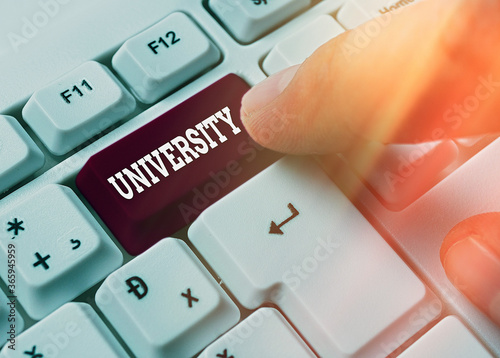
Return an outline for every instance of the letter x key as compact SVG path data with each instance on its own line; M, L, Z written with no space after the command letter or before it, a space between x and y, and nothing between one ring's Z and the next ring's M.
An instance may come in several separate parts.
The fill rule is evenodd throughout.
M36 267L40 265L46 270L50 269L49 268L49 266L46 261L52 256L48 255L44 256L46 257L42 257L39 252L35 252L35 257L39 260L33 264L33 267Z
M33 346L31 351L24 351L24 355L27 355L33 358L42 358L44 357L43 354L39 353L36 353L36 346L37 345Z

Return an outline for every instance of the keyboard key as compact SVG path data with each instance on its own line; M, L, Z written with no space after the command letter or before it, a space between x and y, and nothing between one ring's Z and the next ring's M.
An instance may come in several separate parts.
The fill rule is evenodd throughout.
M459 145L467 148L472 147L485 140L486 135L481 135L477 136L464 138L457 138L453 140Z
M131 113L135 107L135 100L132 96L105 66L93 61L84 64L42 89L35 92L23 109L23 117L49 150L56 155L63 155Z
M482 150L496 139L498 138L498 134L494 133L496 134L485 135L463 138L455 138L453 139L457 146L459 150L459 155L462 163L471 158Z
M277 155L266 155L257 148L246 133L239 117L242 96L250 87L236 75L228 75L178 106L90 158L76 178L77 186L128 252L137 255L164 237L172 234L196 218L202 210L276 159Z
M357 156L354 152L347 159L350 165L363 180L371 190L388 209L398 211L405 208L427 192L438 182L448 175L447 169L458 159L458 147L451 139L445 141L416 144L403 144L387 145L368 143L370 151L365 148ZM378 153L367 164L366 153Z
M161 241L147 251L107 277L103 284L96 293L96 304L137 356L154 358L170 356L175 357L191 357L239 321L238 309L186 245L180 240L169 238Z
M322 15L302 28L297 32L289 36L275 45L263 62L263 69L269 75L280 71L291 66L300 64L318 48L329 40L337 36L345 31L330 15Z
M483 213L500 211L500 191L497 186L500 181L500 166L494 164L500 155L500 138L491 143L449 175L418 200L404 210L399 212L388 211L377 201L362 192L365 207L370 216L392 234L395 245L401 248L428 279L440 294L447 306L462 317L467 317L467 325L483 339L492 349L495 357L500 356L500 332L487 316L483 314L454 287L455 281L448 278L445 273L439 255L439 250L445 236L456 224L474 215Z
M268 301L275 303L320 356L359 357L384 357L398 346L388 349L384 342L399 342L404 331L403 343L440 312L429 308L432 303L440 308L440 303L413 273L354 206L329 179L317 165L307 160L289 157L281 160L204 211L189 229L188 236L194 245L244 307L254 308ZM421 308L427 314L417 313Z
M211 9L222 22L233 36L239 41L243 43L248 43L257 39L270 31L300 11L306 9L310 4L310 0L210 0L209 5Z
M396 13L405 7L414 3L416 3L420 0L404 0L400 1L392 0L348 0L339 11L337 15L337 19L342 25L348 29L352 29L370 20L379 16L391 13Z
M195 23L185 14L178 12L170 15L150 28L125 42L112 59L113 68L125 79L136 96L144 103L153 103L165 95L208 68L216 64L220 57L220 52Z
M24 179L28 177L43 166L45 160L42 153L15 118L8 116L0 116L0 193L7 190Z
M30 197L0 214L0 262L6 262L10 248L14 245L16 253L16 294L27 313L34 319L41 319L61 305L77 296L103 278L122 263L122 254L69 187L53 184L45 187ZM3 280L7 282L8 274L5 266L0 269L0 274Z
M414 358L429 357L452 358L494 358L478 341L474 336L462 323L459 319L454 316L448 316L442 320L398 357L403 358Z
M9 16L3 16L0 23L0 60L2 64L0 71L0 113L10 113L21 108L35 91L44 87L56 79L89 60L106 58L129 38L157 22L176 9L176 2L160 0L148 0L147 4L133 0L110 0L105 2L98 0L76 1L45 0L41 2L35 1L14 4L2 0L2 13ZM195 6L202 10L201 2Z
M15 267L10 265L15 265L15 252L11 250L11 257L4 263L14 271L10 271L10 283L8 279L6 283L10 291L7 297L0 289L0 348L4 345L15 347L17 337L24 328L24 320L17 310L17 299L15 296Z
M316 357L286 320L276 309L265 307L259 309L213 343L203 351L199 358L228 357L293 357L297 358Z
M128 356L124 350L90 305L83 303L72 303L64 305L44 319L27 330L16 339L15 350L9 349L7 344L0 353L0 358L43 358L60 357L83 358L92 357L123 358Z

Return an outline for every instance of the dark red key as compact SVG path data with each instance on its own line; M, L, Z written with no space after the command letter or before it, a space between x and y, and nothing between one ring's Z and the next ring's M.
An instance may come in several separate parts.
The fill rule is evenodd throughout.
M82 193L128 252L136 256L164 237L172 234L194 220L202 210L276 160L279 155L264 150L251 140L241 123L239 114L241 98L250 87L237 75L229 75L117 142L91 157L77 176L76 183Z

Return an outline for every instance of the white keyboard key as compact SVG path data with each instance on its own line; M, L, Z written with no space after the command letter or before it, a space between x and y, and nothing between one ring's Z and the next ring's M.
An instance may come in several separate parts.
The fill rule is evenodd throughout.
M4 116L0 115L0 193L4 192L14 185L18 183L32 174L43 166L45 160L42 153L15 118L8 116Z
M460 151L461 156L466 160L470 158L479 152L496 139L498 138L498 134L494 132L494 134L474 136L473 137L457 138L453 139L457 145Z
M388 210L375 199L364 189L358 191L358 197L370 216L391 233L396 246L401 247L413 263L432 285L451 309L462 317L467 317L467 325L488 343L496 357L500 357L500 331L487 316L480 311L454 286L454 282L446 276L439 255L439 250L445 236L455 225L472 216L483 213L500 211L500 192L498 185L500 181L500 166L496 164L500 155L500 139L498 138L454 171L419 199L402 211L397 212Z
M83 303L72 303L64 305L41 321L28 329L16 339L15 350L10 349L6 345L0 353L0 358L50 358L61 357L82 358L95 357L118 358L128 357L128 355L90 305Z
M281 314L276 309L265 307L259 309L252 314L213 343L203 351L199 358L229 357L233 356L238 358L265 357L280 357L311 358L316 357L309 348Z
M254 308L268 301L277 304L297 329L321 356L356 357L375 357L385 352L382 340L398 341L402 331L409 338L440 312L430 312L415 325L410 317L420 309L429 309L431 300L440 307L439 303L420 281L354 206L329 179L317 165L307 160L289 157L279 161L204 211L189 229L188 235L195 246L240 302L246 307Z
M107 57L129 38L160 20L180 6L178 1L150 0L140 2L133 0L109 0L104 2L100 0L72 1L54 0L15 2L0 0L0 12L3 16L0 22L0 97L0 113L10 113L21 108L35 91L44 87L54 80L75 68L86 61ZM201 12L202 4L194 4Z
M92 60L80 66L42 89L35 92L23 109L23 118L39 137L47 148L55 155L63 155L131 113L135 107L135 100L132 96L106 67Z
M396 13L405 7L414 3L416 3L420 0L404 0L400 1L394 0L348 0L340 10L337 15L337 19L342 25L348 29L352 29L372 19L385 14Z
M310 5L310 0L214 0L210 0L209 5L212 10L237 40L243 43L248 43L253 41L262 36L300 11L306 8Z
M458 138L454 139L458 146L459 145L465 147L472 147L479 143L480 142L485 139L485 135L480 135L478 136L462 138Z
M459 319L454 316L448 316L441 321L399 356L399 358L415 358L428 357L451 358L494 358L478 341L474 336L462 323Z
M24 321L22 317L18 312L17 307L17 298L15 297L15 253L11 248L11 257L4 263L14 271L11 271L6 284L9 290L9 294L7 297L0 289L0 348L4 345L15 347L17 337L24 328Z
M32 318L41 319L61 305L74 298L103 278L122 263L122 254L88 211L71 189L60 185L52 184L43 188L30 197L0 214L0 262L6 262L10 246L14 244L16 252L16 294L23 307ZM0 269L0 275L5 282L8 276L5 264Z
M350 165L385 206L391 210L402 210L423 195L445 176L449 173L445 170L458 158L458 147L452 140L417 144L407 144L381 145L377 149L375 143L369 143L370 151L366 152L362 149L358 155L351 153L351 158L347 158ZM373 153L378 152L367 165L365 158L367 153Z
M185 243L176 239L168 238L159 242L151 248L106 278L103 284L96 293L96 304L137 356L153 358L169 356L176 357L186 357L194 355L220 335L233 326L239 320L239 310L201 264Z
M330 15L322 15L302 28L297 32L289 36L275 45L263 62L263 69L269 75L280 71L288 67L295 65L300 64L318 48L329 40L337 36L345 31Z
M112 60L113 67L127 82L136 96L144 103L153 103L198 74L217 63L220 57L220 52L195 23L185 14L178 12L170 15L150 28L130 39L117 51Z
M0 116L0 193L4 192L14 185L18 183L32 174L43 166L45 160L42 153L15 118L8 116Z

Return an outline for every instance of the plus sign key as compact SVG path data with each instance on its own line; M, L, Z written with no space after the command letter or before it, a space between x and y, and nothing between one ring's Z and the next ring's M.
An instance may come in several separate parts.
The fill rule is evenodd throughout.
M171 238L163 240L110 275L96 293L96 304L137 356L155 358L170 356L175 357L187 357L195 354L238 322L239 312L236 306L202 265L184 242Z
M7 208L0 215L0 262L6 262L11 258L15 258L15 283L13 288L20 303L32 318L40 319L60 306L83 292L121 264L122 254L77 197L69 188L59 185L48 185L25 200ZM6 265L1 265L0 274L4 282L9 282L9 272Z

